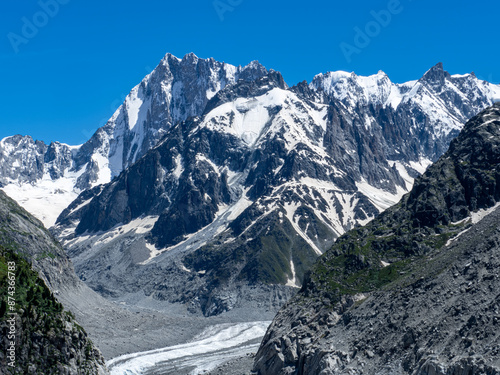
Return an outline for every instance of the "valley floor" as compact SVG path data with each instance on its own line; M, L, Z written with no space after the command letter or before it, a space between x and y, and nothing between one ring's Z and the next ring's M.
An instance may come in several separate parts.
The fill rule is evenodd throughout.
M114 301L105 299L93 292L85 285L80 284L79 289L64 292L64 302L75 314L79 323L84 327L93 341L101 351L113 375L124 374L208 374L242 374L249 373L252 365L253 358L269 324L276 313L273 309L237 308L218 316L206 317L189 313L184 305L162 302L145 297L138 303L137 295Z

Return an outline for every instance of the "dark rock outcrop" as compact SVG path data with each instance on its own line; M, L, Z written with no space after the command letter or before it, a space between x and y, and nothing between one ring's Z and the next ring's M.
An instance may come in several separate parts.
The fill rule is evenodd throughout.
M55 297L77 287L79 282L75 275L70 261L62 248L37 219L33 217L2 192L0 192L0 286L2 298L0 302L0 361L2 374L103 374L107 373L103 358L83 329L76 321L72 313L64 310L63 306ZM8 349L12 345L15 349L14 362L7 357Z
M66 375L81 374L108 374L103 357L88 337L84 329L76 322L73 314L63 308L43 281L22 256L17 255L15 250L0 246L0 287L3 296L10 296L9 302L16 301L12 306L5 298L0 303L0 374L62 374ZM3 271L12 269L11 273ZM10 245L15 248L15 243ZM10 289L11 284L15 286Z
M346 374L474 374L500 374L497 322L499 277L493 271L500 265L499 226L500 210L494 208L499 200L500 104L496 104L470 120L445 154L416 181L412 191L404 197L400 203L386 211L366 226L347 233L314 265L299 294L280 311L267 332L256 358L255 369L261 374L316 374L323 373Z

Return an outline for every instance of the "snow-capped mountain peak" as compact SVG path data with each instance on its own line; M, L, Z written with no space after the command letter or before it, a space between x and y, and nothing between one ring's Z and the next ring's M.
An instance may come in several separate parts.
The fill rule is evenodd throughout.
M400 84L392 83L387 75L381 71L368 77L358 76L353 73L341 72L331 72L315 76L309 87L318 90L322 90L329 98L341 101L349 107L354 108L358 105L389 106L397 111L415 113L424 113L432 117L432 122L434 129L430 132L443 137L455 136L467 120L482 109L485 103L489 105L500 99L500 86L479 80L473 73L462 75L451 75L443 69L443 63L438 63L430 69L418 80Z
M51 212L40 217L47 226L51 226L63 208L61 204L55 205L46 200L33 199L26 195L27 183L37 187L43 179L45 187L40 193L57 190L61 192L59 179L68 177L73 187L65 191L58 197L66 206L81 191L110 181L128 166L136 161L157 143L171 126L190 117L200 115L204 110L208 101L221 89L240 80L252 81L265 75L268 71L255 60L244 67L218 62L212 58L202 59L191 53L180 59L171 54L166 54L155 69L130 91L124 102L115 112L106 125L96 131L89 141L79 147L46 145L39 141L35 142L30 138L10 137L2 141L0 158L4 161L0 182L10 194L21 200L23 205L38 213ZM16 153L25 154L23 158L12 156ZM44 176L46 171L50 171L48 180ZM65 157L56 156L56 149ZM31 196L39 196L34 191Z
M399 84L393 84L384 72L365 77L349 72L331 72L317 75L309 85L301 84L289 90L279 72L268 71L256 60L243 67L235 66L211 59L202 59L191 53L181 59L167 53L155 69L133 88L123 103L115 112L106 125L96 131L89 141L82 145L73 147L56 143L48 146L28 138L10 137L0 143L2 163L0 179L1 184L34 211L47 213L45 224L51 226L63 206L25 196L27 184L35 188L44 185L40 195L58 190L60 200L66 204L81 191L112 180L156 145L174 125L193 117L205 115L216 109L211 115L216 126L229 126L220 116L236 116L227 130L235 133L250 146L277 134L285 134L286 149L291 150L305 144L326 162L324 151L318 152L325 138L339 136L325 133L327 118L345 111L355 112L361 107L384 111L385 121L402 124L404 129L385 136L388 148L394 150L389 160L397 162L413 138L420 140L413 154L405 163L428 159L435 160L446 148L448 143L458 132L465 120L500 97L500 87L477 79L474 75L450 76L439 64L429 70L420 80ZM356 126L361 125L365 132L374 132L380 114L366 113ZM348 160L355 147L344 139L337 139L336 147L346 152L341 160ZM380 184L368 174L364 177L370 184ZM327 109L327 105L332 103L337 110ZM348 162L336 171L348 169ZM265 126L272 116L275 120L269 126ZM417 118L416 122L407 124L410 118ZM65 188L58 186L63 180Z
M493 100L474 85L463 85L464 95L452 94L461 81L447 83L452 77L446 78L439 92L422 80L400 85L392 84L384 72L367 77L346 73L320 75L312 85L300 84L289 89L278 72L270 71L265 75L254 80L238 80L225 86L208 101L203 112L178 123L166 132L162 141L110 183L95 191L82 194L61 216L54 230L67 246L74 259L81 276L97 288L105 283L112 294L135 293L136 289L145 290L156 298L188 302L208 315L232 308L239 297L226 298L223 291L231 285L270 283L289 288L300 283L309 264L332 244L337 237L358 224L364 224L395 203L411 188L413 181L446 147L453 136L452 132L436 132L449 114L455 112L463 116L464 106L472 110L465 98L476 89L485 104ZM105 270L109 259L133 273L133 284L115 277L119 272ZM179 276L173 281L164 281L165 274L156 270L165 268ZM451 124L459 123L458 114ZM449 95L454 101L442 100ZM124 248L131 240L135 244Z
M350 73L342 71L316 75L310 85L310 87L316 90L321 89L329 96L353 106L357 104L366 105L370 103L375 105L380 104L385 105L391 92L392 83L388 77L384 72L380 71L376 74L369 76L357 76L354 72Z

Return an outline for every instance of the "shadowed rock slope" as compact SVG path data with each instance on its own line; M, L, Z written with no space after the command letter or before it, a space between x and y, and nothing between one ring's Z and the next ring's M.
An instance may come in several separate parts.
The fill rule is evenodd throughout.
M416 181L412 191L395 206L386 211L365 227L352 230L338 240L334 246L321 257L307 277L299 294L280 311L268 330L256 358L254 369L263 374L500 374L500 349L498 333L500 302L498 268L500 264L500 210L496 209L500 198L500 104L499 102L470 120L445 154Z
M88 337L84 329L76 322L72 313L64 310L63 305L58 302L44 282L31 268L30 264L13 250L0 246L0 283L1 295L6 297L0 302L0 352L1 374L107 374L103 357ZM15 276L15 289L8 289L11 274ZM11 306L6 296L11 296L15 304ZM14 357L9 357L11 347L15 348ZM8 273L9 268L14 270L12 274Z
M0 288L2 299L0 303L0 374L107 374L102 354L96 349L84 330L76 321L72 313L64 310L63 306L54 296L48 285L55 288L67 282L69 287L76 282L76 277L71 277L70 271L74 272L67 257L61 248L37 220L32 217L2 192L0 192ZM13 346L15 350L14 360L7 357L9 347ZM40 275L34 269L40 271Z

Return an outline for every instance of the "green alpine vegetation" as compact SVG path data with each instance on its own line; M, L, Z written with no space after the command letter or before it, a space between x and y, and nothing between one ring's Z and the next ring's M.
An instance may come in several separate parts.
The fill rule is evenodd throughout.
M31 374L62 374L66 375L81 374L107 374L102 356L70 311L65 310L52 291L62 286L71 284L72 280L65 271L72 270L72 266L62 248L37 219L32 216L0 190L0 374L20 375Z
M56 299L44 282L31 268L29 263L11 250L0 245L0 294L2 298L0 305L0 330L2 334L0 361L7 374L94 374L98 372L94 362L101 357L82 328L75 322L72 313L64 310L63 306ZM8 322L14 315L16 320L15 339L15 367L9 366L10 360L5 357L7 350L7 339L12 331ZM13 292L9 294L9 266L15 263L15 270L11 275L15 274L15 284ZM10 295L15 304L11 310L6 297ZM72 367L77 371L71 372Z

